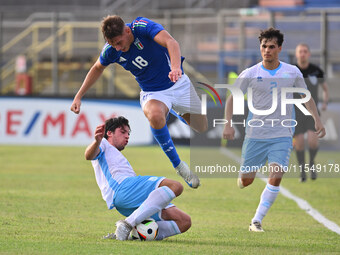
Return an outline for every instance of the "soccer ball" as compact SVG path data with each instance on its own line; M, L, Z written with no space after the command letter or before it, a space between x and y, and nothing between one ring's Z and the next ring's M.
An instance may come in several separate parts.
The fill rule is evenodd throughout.
M157 236L158 232L158 225L155 221L155 220L151 218L146 220L145 220L133 228L131 232L131 239L134 240L146 241L150 241L154 240Z

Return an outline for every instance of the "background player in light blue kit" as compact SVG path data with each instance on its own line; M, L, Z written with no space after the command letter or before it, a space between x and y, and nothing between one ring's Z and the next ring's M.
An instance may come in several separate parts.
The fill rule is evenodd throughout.
M87 160L91 160L94 170L97 183L101 191L103 199L105 200L109 209L115 208L123 215L127 217L125 220L121 220L116 223L117 228L114 236L119 240L127 240L130 232L132 228L146 219L151 217L155 219L159 227L158 235L156 239L161 240L167 237L182 233L188 230L191 225L191 221L190 216L186 214L169 202L182 193L183 187L179 182L162 177L150 176L136 176L130 164L120 151L122 151L128 143L130 132L130 128L128 120L123 117L107 119L104 125L99 125L96 129L93 142L87 148L85 152L85 156Z
M178 174L182 176L191 188L197 188L200 184L199 178L193 173L190 170L186 163L180 160L168 130L166 123L167 116L172 109L178 113L177 117L188 124L198 132L204 132L207 128L207 121L206 116L200 114L201 110L201 103L188 77L183 73L182 63L184 59L181 55L179 44L161 25L143 17L139 17L130 23L125 24L119 16L113 15L105 18L102 22L102 32L104 37L107 42L105 45L99 58L89 71L71 106L71 110L76 113L80 112L81 99L89 88L93 85L108 65L112 63L118 63L134 75L142 90L140 94L140 102L145 115L148 119L150 123L152 132L155 138L172 163Z
M262 220L277 197L279 190L279 186L284 173L287 168L292 147L292 137L294 133L293 125L281 124L288 120L294 119L294 110L293 105L287 105L286 114L281 113L281 88L297 87L307 90L302 74L297 67L280 61L278 56L282 49L283 35L280 31L272 28L261 32L259 37L262 62L259 63L243 71L236 81L235 85L239 87L245 94L248 88L252 88L252 103L255 109L260 110L266 110L271 109L273 103L278 105L275 111L267 115L262 115L249 112L246 124L253 120L252 125L246 125L246 136L242 148L242 158L240 174L240 178L238 178L238 187L243 188L251 184L254 180L256 173L256 169L260 169L268 160L269 170L269 175L268 182L261 196L261 199L253 219L249 227L249 231L262 232ZM233 113L233 97L232 95L227 99L226 108L226 118L228 122L225 127L223 133L223 138L228 139L234 139L235 130L231 125L231 121ZM321 138L325 135L325 129L319 117L317 109L313 97L305 104L308 110L312 115L315 121L315 132ZM288 93L287 98L293 99L293 93ZM277 102L273 101L273 94L277 95Z

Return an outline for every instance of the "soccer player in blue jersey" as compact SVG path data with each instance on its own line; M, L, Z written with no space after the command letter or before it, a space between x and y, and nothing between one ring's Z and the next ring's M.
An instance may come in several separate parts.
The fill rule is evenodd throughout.
M293 87L302 88L307 92L307 88L302 75L298 68L295 66L279 61L279 54L281 51L284 38L283 34L278 30L271 28L261 32L259 37L262 60L261 62L243 71L238 78L234 85L238 86L245 94L248 90L248 100L253 106L254 113L250 111L247 119L246 134L242 148L242 159L240 171L240 177L237 181L239 187L243 188L251 184L254 180L257 171L268 161L269 175L267 184L262 193L259 205L249 227L249 231L263 232L262 225L262 220L277 197L280 188L279 186L284 173L287 169L292 146L292 137L294 133L294 109L292 104L287 104L286 110L286 114L281 113L282 90ZM234 139L235 130L232 126L233 104L233 95L227 98L226 109L226 118L228 122L225 126L223 133L223 139ZM313 97L305 105L314 118L316 134L320 137L325 136L325 129L321 121ZM254 110L267 110L268 114L263 115ZM286 98L293 99L293 93L287 93ZM270 111L273 105L278 107L274 110ZM248 89L251 89L253 95L249 95ZM302 93L300 97L304 98L306 96ZM273 99L276 95L278 99Z
M179 234L188 230L191 225L191 221L190 216L180 210L169 202L182 193L183 187L179 182L162 177L150 176L137 176L130 164L121 152L128 143L130 132L129 121L122 116L106 120L105 124L98 126L95 131L94 140L85 150L85 159L91 160L94 170L97 183L101 191L102 196L109 209L117 208L118 212L127 217L125 220L121 220L116 223L117 228L114 235L110 234L105 238L115 238L123 241L128 239L130 232L134 226L151 217L156 221L159 227L158 234L155 240L161 240L167 237Z
M170 160L177 173L183 177L190 187L197 188L200 184L199 178L193 173L185 162L181 161L169 133L166 122L167 116L171 110L175 110L178 114L180 119L188 124L198 132L204 132L207 128L207 117L201 114L201 102L192 85L187 75L183 73L182 63L184 59L181 55L179 44L161 25L143 17L138 17L130 23L125 24L123 20L117 15L112 15L103 19L102 24L102 32L104 37L107 42L102 51L99 58L89 71L71 106L71 110L76 113L80 112L81 99L89 88L93 85L108 65L112 63L118 63L134 75L142 90L140 94L140 103L145 115L149 121L153 135Z

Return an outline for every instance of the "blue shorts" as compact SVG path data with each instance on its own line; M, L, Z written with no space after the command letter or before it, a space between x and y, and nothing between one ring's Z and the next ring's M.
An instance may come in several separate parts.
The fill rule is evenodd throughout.
M242 149L242 153L241 172L245 173L248 172L253 172L258 170L268 162L269 165L275 163L283 167L283 170L286 170L289 163L289 160L292 148L292 137L279 137L281 138L265 139L258 139L246 138L243 143Z
M120 184L118 189L115 194L114 199L114 205L119 213L127 217L135 211L147 198L152 191L157 188L161 182L166 177L146 176L137 176L133 177L128 177ZM157 221L161 221L161 212L159 212L150 217ZM167 208L174 205L170 204Z

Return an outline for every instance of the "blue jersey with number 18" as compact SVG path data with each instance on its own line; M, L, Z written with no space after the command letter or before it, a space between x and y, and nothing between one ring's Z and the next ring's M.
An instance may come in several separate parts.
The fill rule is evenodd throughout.
M110 45L106 43L100 55L99 60L102 65L106 66L112 63L118 63L133 74L143 91L161 91L169 88L174 84L168 77L168 75L171 70L170 57L167 49L154 41L154 37L161 31L165 29L161 25L143 17L138 17L131 23L126 24L131 30L134 37L134 40L127 52L117 51ZM182 63L184 59L182 56Z

